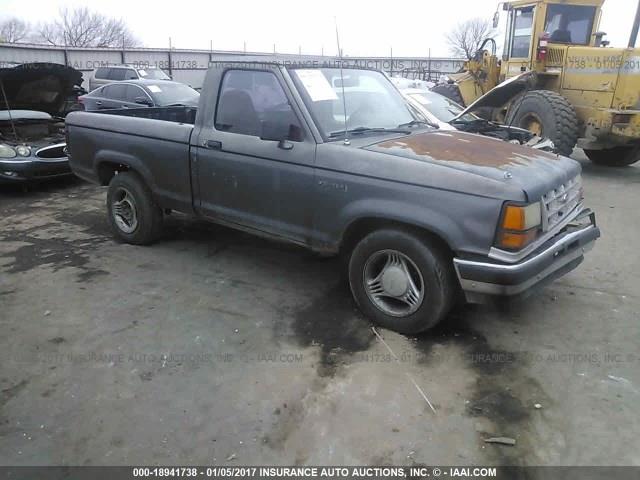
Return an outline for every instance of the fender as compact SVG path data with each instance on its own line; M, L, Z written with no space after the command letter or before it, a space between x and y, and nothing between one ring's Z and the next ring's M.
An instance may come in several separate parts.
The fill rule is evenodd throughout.
M117 163L125 165L139 174L153 193L157 191L157 186L155 181L151 172L141 159L130 154L108 149L101 149L96 154L94 158L94 168L97 173L101 164L106 163Z
M340 237L340 242L344 234L355 222L365 218L376 218L408 224L427 230L436 235L446 242L452 250L456 250L457 241L463 234L461 229L451 218L422 205L419 207L420 215L414 215L410 213L418 210L417 206L404 202L385 199L362 199L350 203L340 212L338 221L341 226Z

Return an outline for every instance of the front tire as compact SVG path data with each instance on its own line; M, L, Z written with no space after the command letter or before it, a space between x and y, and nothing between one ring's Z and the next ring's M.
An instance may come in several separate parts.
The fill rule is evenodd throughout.
M163 216L161 210L155 202L149 189L138 174L131 172L122 172L115 175L110 182L107 195L107 205L109 221L113 232L117 237L130 244L143 245L150 244L158 238L161 231Z
M450 310L453 303L455 288L455 281L451 258L434 243L406 231L391 229L385 229L372 232L359 242L352 252L349 263L349 281L352 293L357 304L363 313L375 323L383 327L405 334L415 334L432 328L440 322Z
M535 90L527 93L512 103L507 114L505 122L506 124L526 129L540 136L549 138L553 141L558 152L562 155L570 156L577 142L579 122L575 110L566 98L556 92L547 90Z
M620 146L609 149L599 150L583 150L590 161L597 165L612 167L622 167L631 165L640 160L640 146Z

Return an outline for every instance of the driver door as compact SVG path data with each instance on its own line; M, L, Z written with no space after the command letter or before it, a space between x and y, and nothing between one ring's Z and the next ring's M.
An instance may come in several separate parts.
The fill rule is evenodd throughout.
M298 110L284 85L280 72L275 68L267 70L247 69L228 69L220 72L215 85L221 85L213 116L198 132L196 149L197 177L199 196L196 203L204 215L304 243L308 242L311 228L312 208L308 201L309 193L313 190L315 141L305 127ZM275 140L274 132L285 132L280 140Z
M509 13L509 18L507 28L507 33L504 56L502 66L502 73L505 78L510 78L518 75L531 69L532 63L531 61L534 48L534 30L536 11L535 5L530 5L511 9Z

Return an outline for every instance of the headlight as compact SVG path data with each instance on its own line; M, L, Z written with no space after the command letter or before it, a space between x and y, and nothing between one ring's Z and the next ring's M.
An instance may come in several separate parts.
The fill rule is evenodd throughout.
M26 157L31 155L31 148L27 146L23 145L20 145L14 148L16 152L19 156Z
M520 250L537 238L541 224L541 207L539 202L528 205L505 204L501 217L497 235L496 244L499 247L510 250Z
M16 157L16 151L11 147L7 145L1 144L0 145L0 158L12 158Z

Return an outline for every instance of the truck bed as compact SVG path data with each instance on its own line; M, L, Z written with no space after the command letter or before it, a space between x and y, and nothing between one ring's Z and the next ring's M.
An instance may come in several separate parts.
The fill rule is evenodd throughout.
M88 181L105 185L110 177L108 172L127 164L141 175L154 194L155 199L161 207L189 212L193 210L190 168L190 141L194 126L196 107L168 107L148 108L107 110L99 112L73 112L66 117L67 140L71 168L75 174Z

